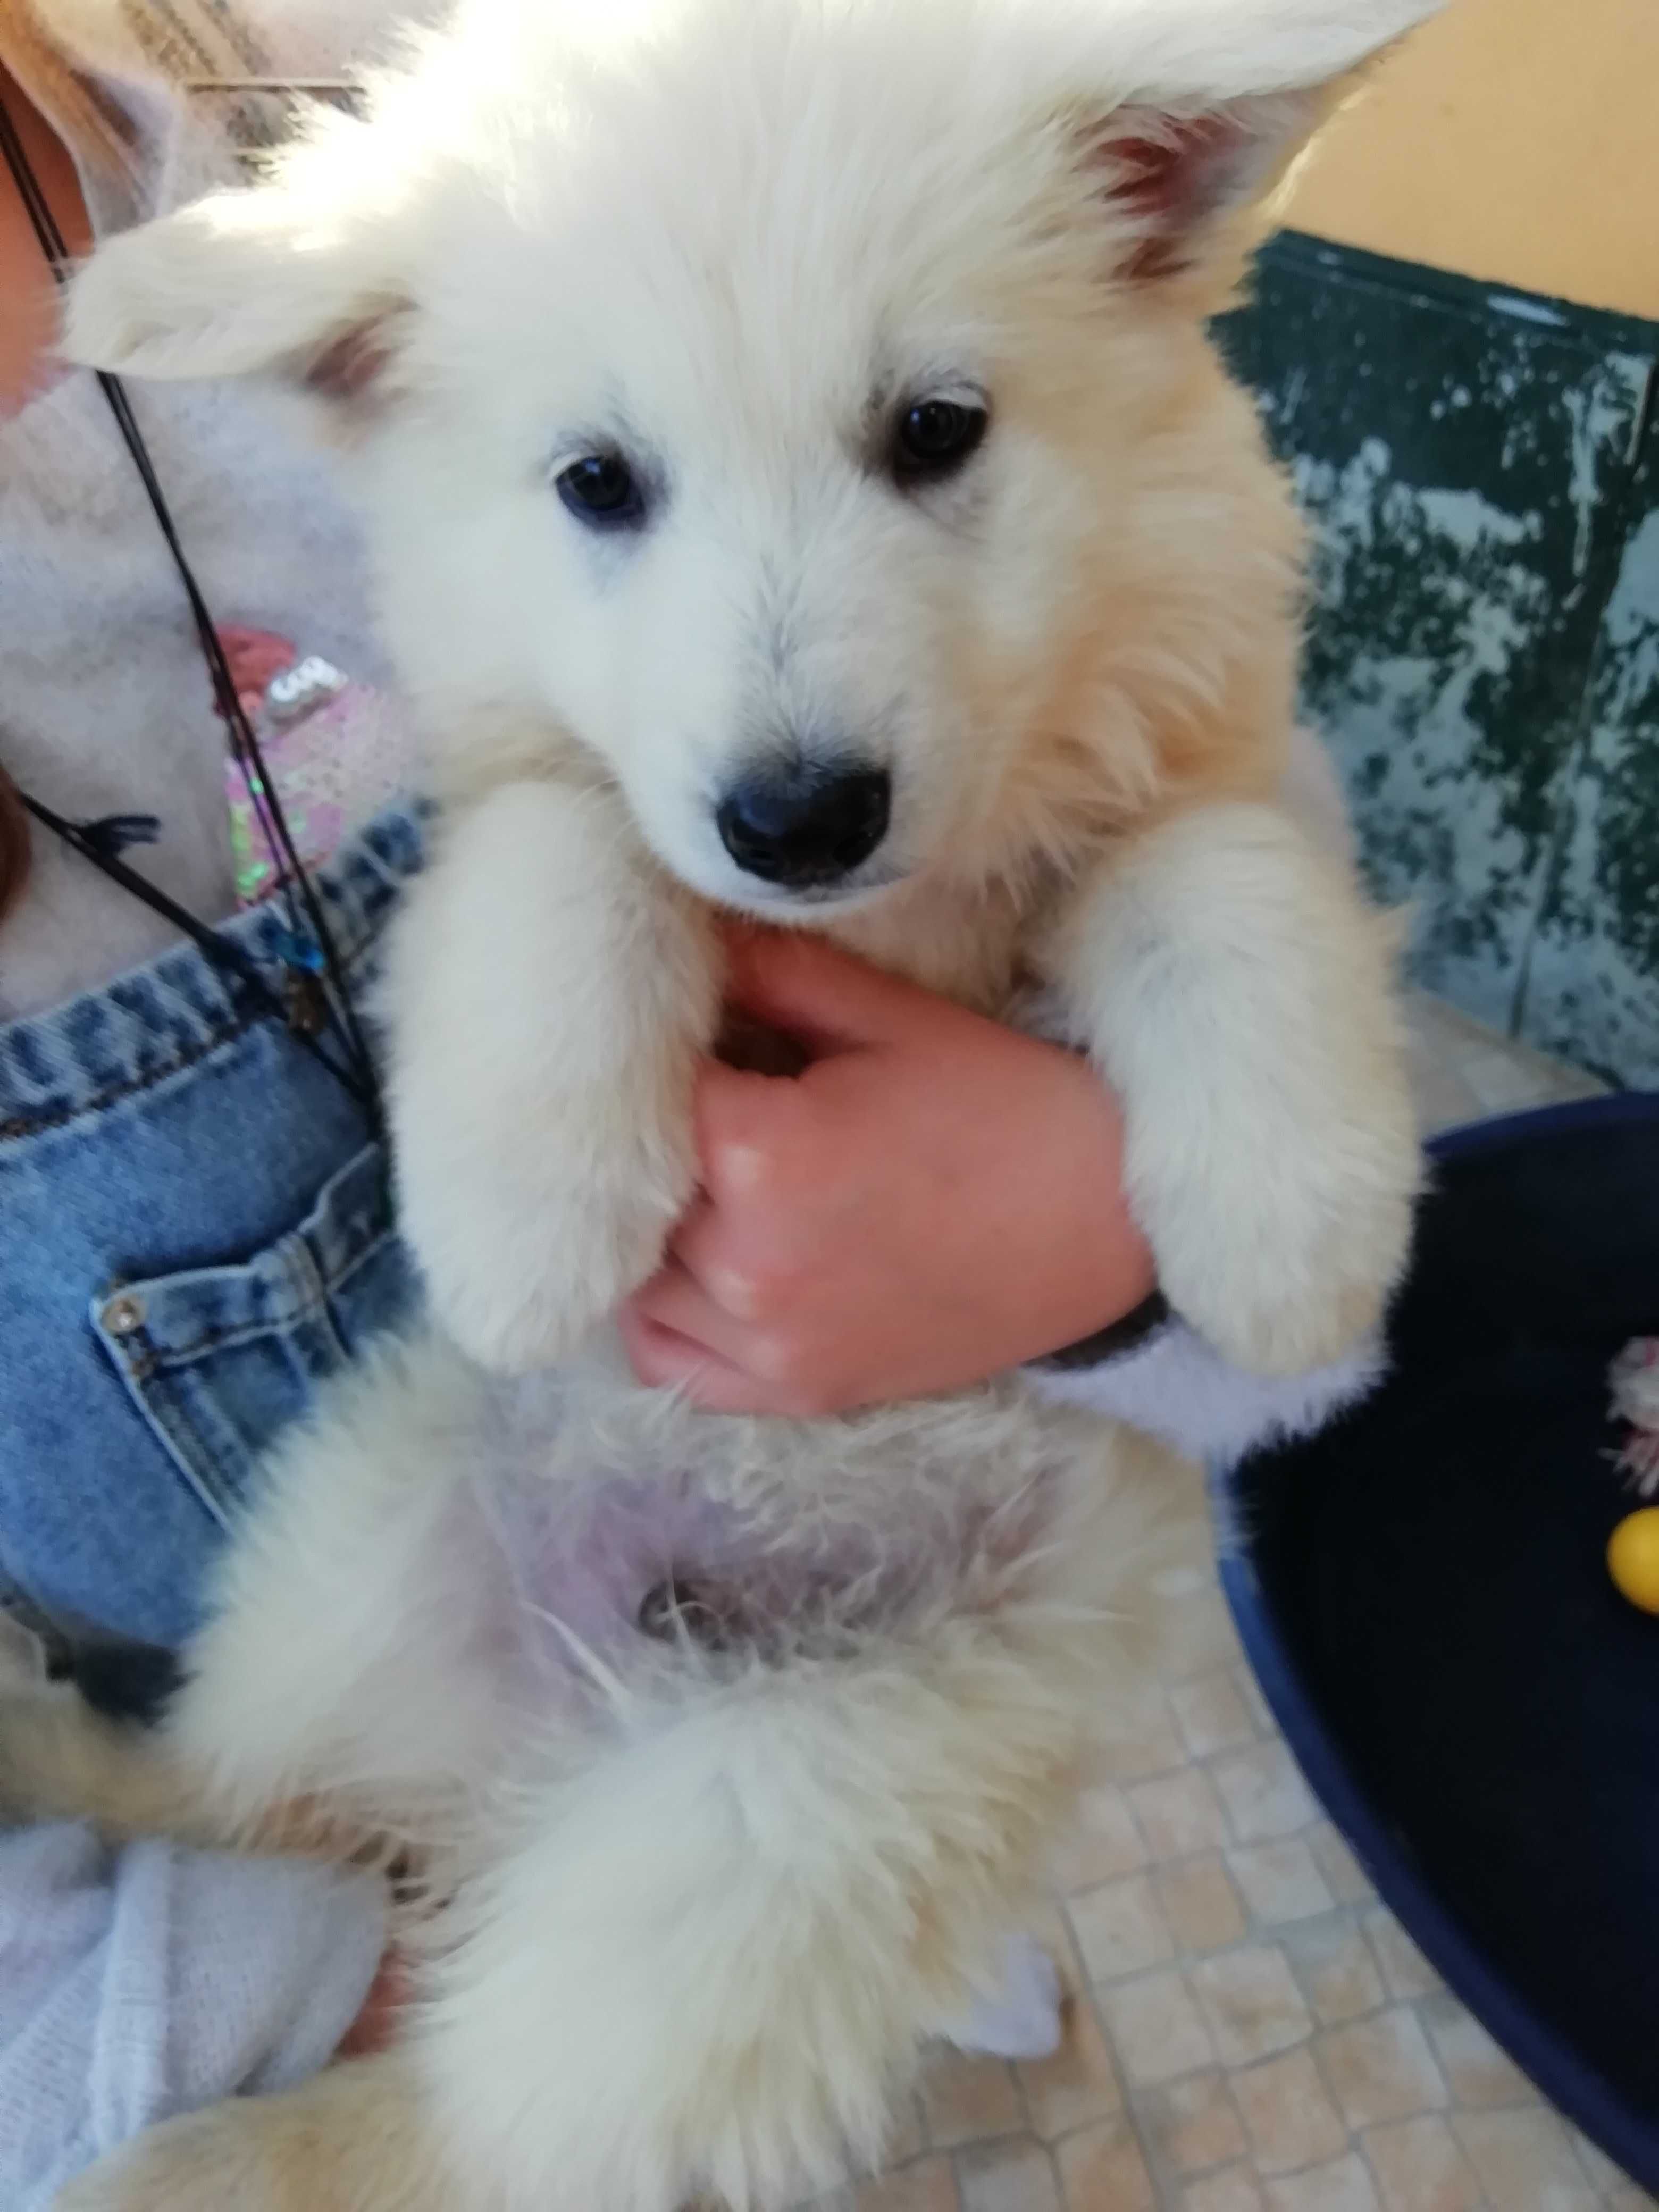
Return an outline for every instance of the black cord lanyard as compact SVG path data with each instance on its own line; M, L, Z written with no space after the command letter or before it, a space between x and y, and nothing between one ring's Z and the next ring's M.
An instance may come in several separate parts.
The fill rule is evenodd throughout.
M94 866L185 933L213 964L239 980L264 1013L274 1015L362 1106L378 1135L382 1120L376 1070L352 1002L349 983L322 906L294 843L276 790L264 769L257 738L240 702L219 635L175 530L150 454L119 380L102 371L96 377L135 465L185 592L218 707L266 840L279 860L279 889L288 905L291 938L302 952L289 967L295 983L287 1002L266 982L256 963L233 941L201 922L118 858L121 845L141 841L151 827L147 817L118 817L107 823L72 823L26 793L17 794L31 816ZM0 149L49 267L60 288L68 281L71 256L15 125L0 101ZM321 1032L336 1030L344 1065L324 1047Z

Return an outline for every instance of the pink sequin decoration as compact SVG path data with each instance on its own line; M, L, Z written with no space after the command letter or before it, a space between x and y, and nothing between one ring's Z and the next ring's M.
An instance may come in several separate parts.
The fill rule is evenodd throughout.
M371 688L347 680L319 660L295 661L290 647L288 665L268 683L253 721L262 756L300 860L309 868L325 863L349 831L409 785L410 763L406 728L389 700ZM282 871L255 801L254 781L234 757L227 760L225 780L238 902L245 908L256 904L276 890Z

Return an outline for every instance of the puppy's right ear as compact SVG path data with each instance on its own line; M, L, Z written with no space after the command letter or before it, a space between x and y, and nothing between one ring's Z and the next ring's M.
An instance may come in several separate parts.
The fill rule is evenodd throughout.
M1125 0L1079 15L1079 0L1059 0L1074 32L1080 20L1098 46L1086 65L1111 94L1103 105L1079 100L1078 149L1116 227L1120 272L1132 281L1157 279L1202 265L1231 216L1264 198L1365 64L1441 7L1444 0Z
M352 397L366 388L392 352L396 320L408 305L399 246L404 227L384 185L364 197L319 190L322 178L289 171L246 191L226 191L110 240L100 246L71 283L61 349L65 358L88 367L155 378L226 377L276 371L330 396Z

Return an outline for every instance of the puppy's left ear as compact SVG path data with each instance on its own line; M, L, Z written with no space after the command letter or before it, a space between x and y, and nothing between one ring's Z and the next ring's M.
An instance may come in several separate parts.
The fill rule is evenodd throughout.
M382 136L347 118L329 115L257 186L222 192L102 242L70 284L61 349L67 359L86 366L143 377L185 378L272 374L336 400L364 396L393 355L408 302L407 261L412 186Z
M1444 0L1139 0L1132 2L1115 22L1131 52L1112 60L1136 89L1080 125L1081 151L1091 185L1116 219L1119 272L1132 282L1170 276L1199 264L1225 218L1261 201L1277 185L1313 132L1355 85L1361 67L1443 5Z

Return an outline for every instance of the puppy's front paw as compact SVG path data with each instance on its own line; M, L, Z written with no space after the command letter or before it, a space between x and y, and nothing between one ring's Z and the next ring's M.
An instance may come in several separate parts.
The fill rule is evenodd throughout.
M517 1128L492 1146L482 1142L437 1162L413 1132L404 1133L401 1170L405 1231L425 1273L435 1318L471 1358L497 1373L524 1373L555 1363L654 1271L670 1230L691 1194L696 1178L688 1112L678 1127L654 1127L617 1105L577 1112L567 1099L530 1128Z
M1267 805L1230 802L1171 817L1112 857L1056 933L1054 968L1125 1108L1127 1188L1170 1304L1232 1364L1267 1375L1299 1374L1338 1360L1373 1328L1405 1264L1420 1164L1393 980L1394 931L1369 911L1348 872L1316 851L1286 816Z
M1286 1376L1306 1372L1340 1358L1377 1325L1406 1262L1420 1167L1415 1136L1403 1102L1388 1098L1370 1121L1306 1132L1283 1129L1273 1144L1218 1142L1209 1158L1177 1167L1139 1179L1137 1209L1157 1259L1160 1285L1173 1308L1228 1360L1252 1372Z
M450 824L428 873L411 893L390 945L385 1000L393 1044L390 1101L405 1231L427 1277L436 1318L486 1368L520 1373L557 1361L651 1273L695 1185L693 1096L697 1056L713 1040L720 1007L722 963L708 910L659 877L611 795L538 781L501 786Z

